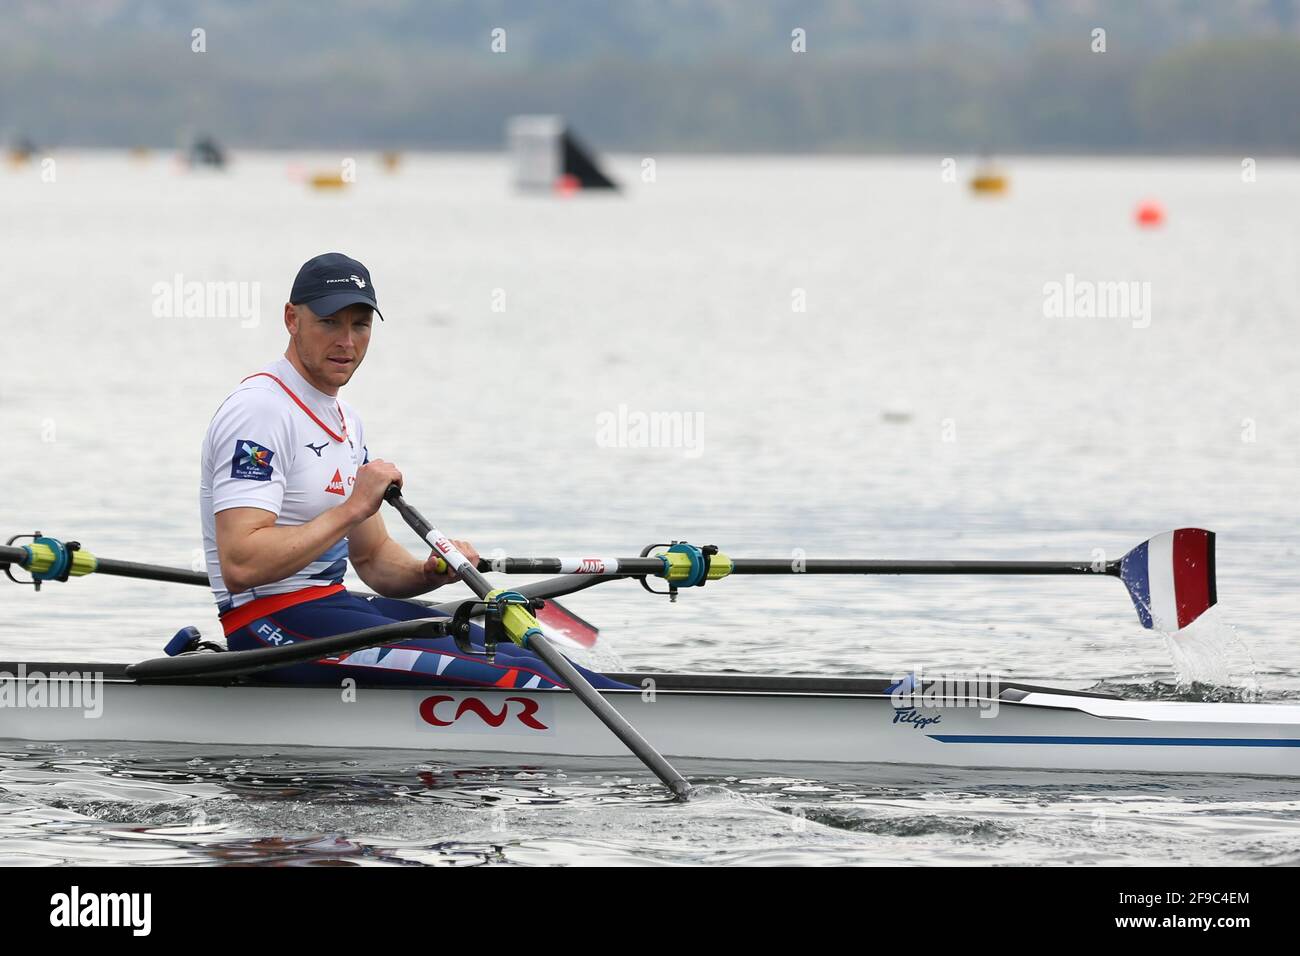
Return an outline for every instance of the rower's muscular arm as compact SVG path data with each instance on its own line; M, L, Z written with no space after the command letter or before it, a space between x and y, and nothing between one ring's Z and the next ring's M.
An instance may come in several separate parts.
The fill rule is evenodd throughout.
M215 523L217 549L225 587L232 595L283 579L301 570L350 533L358 520L346 503L327 511L307 523L296 526L275 526L275 513L252 507L236 507L217 513Z
M346 501L299 526L275 526L275 513L255 507L235 507L218 512L215 517L216 541L223 579L227 590L233 594L280 580L299 571L376 515L390 482L401 485L401 474L392 463L377 459L359 469L352 493Z

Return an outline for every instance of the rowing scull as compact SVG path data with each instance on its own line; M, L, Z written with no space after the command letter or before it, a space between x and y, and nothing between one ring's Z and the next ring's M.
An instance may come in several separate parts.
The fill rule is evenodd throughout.
M196 744L406 749L434 753L474 752L607 758L626 753L626 744L605 729L626 720L657 749L659 758L1064 770L1184 772L1300 777L1300 705L1143 701L1014 683L989 682L937 698L909 695L905 680L658 674L611 675L639 689L601 691L595 701L571 690L358 686L354 691L259 682L251 678L294 657L334 655L387 644L431 627L450 627L484 613L508 639L536 637L537 621L524 613L538 602L619 577L660 577L670 588L697 587L735 573L1101 574L1122 580L1144 626L1177 630L1190 624L1216 602L1213 535L1198 529L1184 529L1151 539L1115 562L793 562L735 559L681 542L634 559L507 559L500 572L560 570L568 574L503 593L477 581L478 600L434 606L441 621L425 619L252 652L189 653L130 665L0 663L0 737L47 741L152 741ZM105 560L39 536L31 546L0 549L0 557L48 581L94 572L150 577L153 566Z
M1142 701L1013 683L1000 684L989 695L946 700L938 706L899 707L886 679L863 679L631 673L614 676L641 689L600 692L670 759L703 758L719 761L812 762L981 768L1257 775L1300 777L1300 705ZM537 691L359 686L353 699L336 688L247 683L138 682L127 676L124 664L0 663L0 737L39 741L107 741L412 750L447 759L461 751L559 757L613 757L627 752L574 695L564 690Z

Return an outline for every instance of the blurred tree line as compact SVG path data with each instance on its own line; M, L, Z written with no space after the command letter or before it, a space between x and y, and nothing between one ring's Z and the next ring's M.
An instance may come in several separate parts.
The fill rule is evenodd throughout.
M1293 0L1183 0L968 3L957 0L871 0L861 3L600 2L589 0L550 3L373 0L363 5L317 0L307 16L295 5L201 0L152 5L141 0L15 0L0 40L0 129L52 145L171 145L180 130L204 129L237 146L498 148L505 118L520 112L565 113L592 144L606 150L1060 152L1300 151L1300 46ZM807 53L791 52L790 24L806 25ZM492 54L488 36L503 23L508 50ZM1091 31L1099 23L1107 30L1106 52L1094 52ZM190 34L201 23L207 49L194 52Z

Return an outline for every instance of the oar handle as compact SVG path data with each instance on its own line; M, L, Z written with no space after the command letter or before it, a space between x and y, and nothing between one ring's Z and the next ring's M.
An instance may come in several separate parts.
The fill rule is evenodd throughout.
M491 583L479 573L478 568L444 535L429 522L411 505L404 498L398 485L391 483L384 496L385 500L398 511L403 519L441 558L449 566L459 574L461 578L480 598L493 589Z

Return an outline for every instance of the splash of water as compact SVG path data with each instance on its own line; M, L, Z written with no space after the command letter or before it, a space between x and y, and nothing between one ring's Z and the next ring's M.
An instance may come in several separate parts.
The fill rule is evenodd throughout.
M1257 699L1260 691L1257 663L1235 626L1225 620L1213 609L1187 627L1175 633L1160 632L1173 664L1177 684L1181 688L1199 684L1222 688L1240 689L1241 699L1252 701Z

